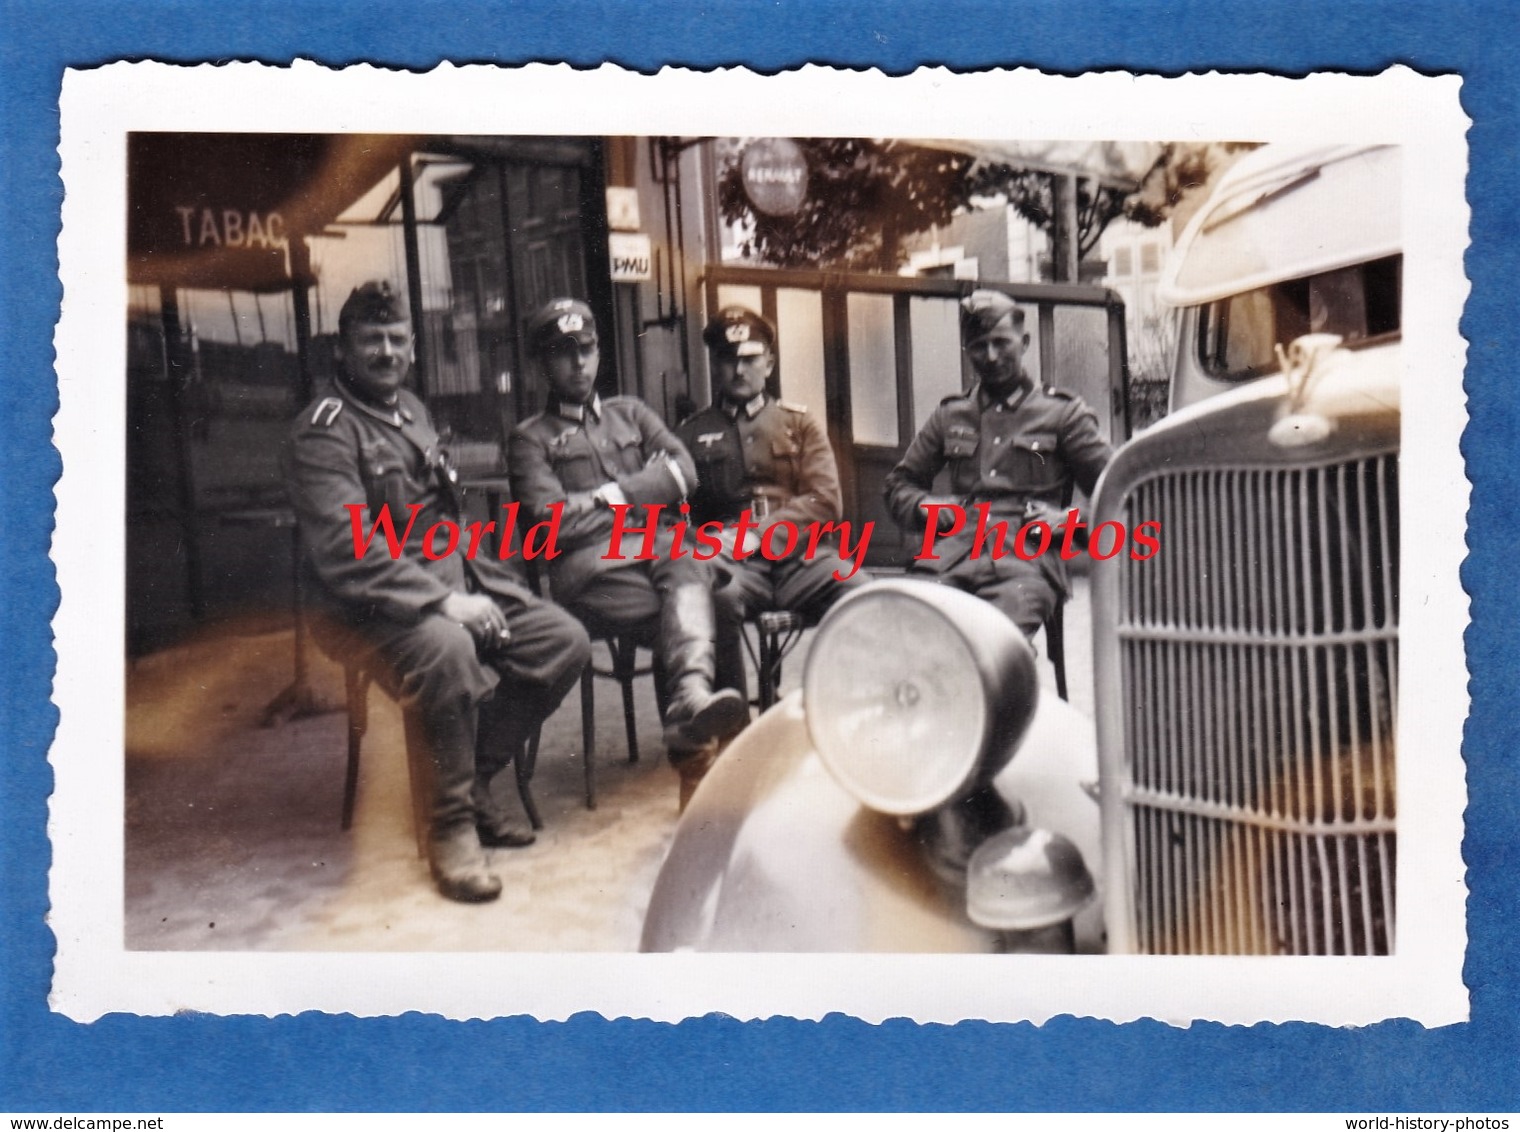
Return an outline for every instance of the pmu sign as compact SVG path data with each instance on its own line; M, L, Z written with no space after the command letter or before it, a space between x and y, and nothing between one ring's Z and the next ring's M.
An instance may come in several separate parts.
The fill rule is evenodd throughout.
M609 253L612 282L638 282L652 279L652 253L650 236L645 233L614 233L609 233Z

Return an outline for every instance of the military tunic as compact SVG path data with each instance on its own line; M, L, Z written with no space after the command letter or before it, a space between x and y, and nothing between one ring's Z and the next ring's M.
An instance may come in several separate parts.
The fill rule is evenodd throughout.
M625 536L620 549L623 559L606 559L614 526L612 510L592 495L613 483L631 507L626 525L642 527L648 518L643 505L662 504L661 522L680 519L674 509L696 485L697 474L687 449L646 404L637 398L617 396L581 404L552 400L547 410L524 421L512 433L509 466L516 496L535 518L544 518L551 503L564 502L559 538L560 556L548 562L555 600L572 605L601 604L590 592L605 580L604 590L622 593L647 588L638 581L639 574L651 575L661 588L693 581L708 586L711 576L704 565L688 557L671 557L668 535L655 547L656 562L635 560L643 545L641 536ZM606 612L620 620L636 618L619 597Z
M712 405L685 421L677 432L696 462L698 486L691 499L695 520L735 522L743 510L750 509L756 522L790 521L799 525L837 520L841 513L841 495L836 464L823 427L801 406L771 399L762 393L743 407Z
M287 456L287 477L298 516L315 602L348 623L380 617L411 624L452 592L483 591L512 603L531 599L532 593L510 563L500 561L484 547L471 562L461 552L433 561L424 556L422 535L438 520L459 521L460 511L453 469L422 402L408 390L400 390L395 409L380 409L337 384L331 395L312 403L296 422ZM367 555L356 560L348 504L363 503L363 531L367 535L382 507L387 506L398 539L404 533L413 503L422 505L400 559L391 559L383 534L377 533Z
M967 522L956 535L940 537L933 546L937 559L914 560L909 572L929 575L992 600L1031 637L1068 589L1057 533L1055 547L1029 563L1012 554L1012 535L1023 522L1026 505L1034 502L1059 513L1070 501L1073 485L1090 495L1113 452L1100 433L1095 415L1079 397L1050 386L1037 386L1025 375L1024 383L1005 397L993 397L980 387L942 401L886 479L884 495L890 511L904 528L922 533L927 519L922 505L927 502L955 503L967 508ZM977 559L971 559L977 516L970 508L984 502L990 505L991 520L1008 522L1010 536L1007 556L994 560L989 545ZM935 477L948 467L951 493L947 498L931 495Z
M475 817L469 791L478 770L487 777L501 768L573 684L590 653L584 630L568 615L535 597L508 563L497 560L487 539L473 560L466 561L467 534L454 553L432 561L423 554L423 536L436 521L461 521L453 470L421 400L403 388L391 409L368 402L339 382L330 393L308 406L294 424L283 456L287 485L302 538L305 613L319 645L340 660L364 662L406 709L419 711L439 771L434 811L434 835ZM452 593L486 593L502 608L511 636L504 645L485 650L465 627L442 616L437 607ZM377 531L366 553L357 558L349 504L360 504L361 537L369 534L382 506L388 506L397 539L405 532L412 504L421 507L399 557L392 557L383 532ZM478 736L475 709L488 702L491 706Z
M718 684L745 690L741 630L746 618L771 609L794 610L815 621L850 588L868 581L861 572L841 583L834 574L847 575L852 567L830 549L808 562L801 553L807 546L806 525L839 521L843 509L836 462L824 428L801 406L760 394L741 407L726 403L704 409L683 423L678 432L696 461L699 485L691 500L694 521L719 521L732 525L746 509L761 528L786 520L803 530L797 553L777 563L755 554L742 560L720 559L718 565L719 580L714 595L718 618Z

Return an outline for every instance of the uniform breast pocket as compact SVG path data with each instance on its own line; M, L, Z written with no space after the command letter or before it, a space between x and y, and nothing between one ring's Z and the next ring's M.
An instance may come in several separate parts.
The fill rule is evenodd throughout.
M979 437L976 431L966 428L952 427L946 435L943 448L946 461L950 469L953 488L958 492L969 491L978 476L976 457L979 446Z
M404 514L406 503L411 493L408 489L409 479L407 470L394 453L382 448L363 450L361 458L366 498L366 502L372 514L378 513L382 507L389 506L393 520L399 513Z
M962 435L952 434L946 438L944 447L946 458L950 460L967 459L975 455L978 445L978 438L974 435Z
M1010 446L1010 465L1009 472L1017 486L1038 489L1058 486L1064 480L1064 466L1058 455L1058 438L1054 432L1033 432L1012 438Z
M600 486L600 478L595 471L593 455L589 447L589 442L582 434L566 433L549 446L549 458L555 474L566 492L588 490Z
M619 473L633 473L641 469L646 462L643 450L642 439L636 435L621 435L610 438L610 449L613 454L613 463Z
M794 437L788 435L771 439L764 459L770 466L762 471L758 469L762 478L785 484L795 490L801 451L801 447Z

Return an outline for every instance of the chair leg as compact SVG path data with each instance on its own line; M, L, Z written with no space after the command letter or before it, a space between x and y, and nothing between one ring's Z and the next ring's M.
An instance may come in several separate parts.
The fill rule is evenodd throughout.
M435 770L432 764L431 752L424 738L420 715L411 711L403 711L406 756L408 767L415 837L419 858L426 859L432 820Z
M658 646L652 648L652 655L650 672L654 685L658 718L662 726L666 723L669 699L669 693L666 680L666 671Z
M347 758L341 816L341 829L345 831L351 829L355 805L359 765L363 738L367 729L367 698L369 683L367 675L357 668L346 668L345 673L345 688L347 711Z
M1064 700L1068 699L1066 673L1064 659L1064 603L1058 602L1045 623L1046 648L1054 670L1058 696Z
M757 631L759 640L757 669L758 685L758 707L763 712L773 706L776 698L776 685L779 674L779 649L776 633L761 626Z
M614 675L621 687L629 763L638 763L639 757L633 683L635 676L638 643L630 637L610 639L609 646L612 651Z
M581 675L581 698L586 805L589 810L594 810L596 806L594 783L595 722L594 715L594 687L595 673L589 664Z
M518 752L514 760L514 766L517 788L522 805L533 829L540 830L544 827L531 792L531 781L536 765L542 730L541 726L536 728L527 742L523 751Z

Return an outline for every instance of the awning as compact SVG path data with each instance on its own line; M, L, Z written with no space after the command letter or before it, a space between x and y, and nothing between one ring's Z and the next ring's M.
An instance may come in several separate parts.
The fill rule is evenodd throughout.
M412 149L417 139L407 135L334 135L135 132L128 137L128 276L130 283L266 291L288 288L292 283L291 241L320 230L374 185Z
M967 139L906 139L912 144L973 156L986 164L1003 164L1022 169L1087 178L1127 191L1137 188L1160 154L1163 146L1156 142L1082 141L994 141Z

